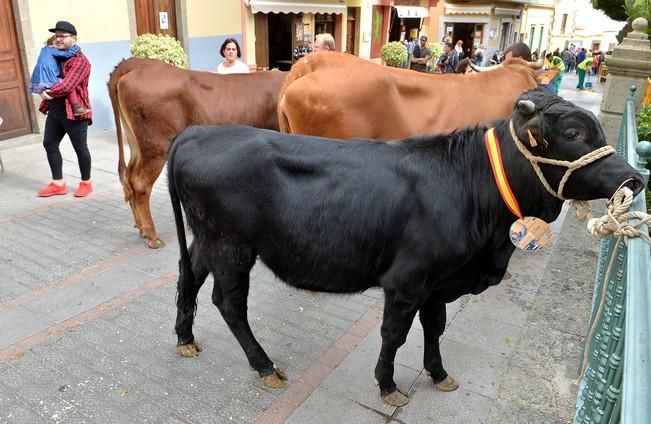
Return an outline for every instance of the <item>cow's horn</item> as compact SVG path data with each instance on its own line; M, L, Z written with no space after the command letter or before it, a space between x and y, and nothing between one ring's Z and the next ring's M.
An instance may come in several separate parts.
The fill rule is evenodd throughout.
M544 56L541 56L537 62L529 62L529 67L536 70L542 68L544 65Z
M535 105L532 101L528 100L520 100L518 103L518 109L526 115L530 115L534 114L536 109Z
M546 54L546 50L543 50L540 56L539 57L537 62L529 62L532 69L539 69L543 67Z
M482 72L495 70L499 69L504 66L502 63L489 66L483 67L479 66L475 64L471 61L469 61L469 66L476 72Z

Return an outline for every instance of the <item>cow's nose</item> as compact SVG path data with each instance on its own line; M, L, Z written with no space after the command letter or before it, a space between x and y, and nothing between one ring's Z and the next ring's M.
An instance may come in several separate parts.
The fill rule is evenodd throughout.
M640 193L644 188L644 181L640 174L634 174L627 179L623 184L623 186L627 187L633 191L634 196ZM651 187L651 181L650 184Z

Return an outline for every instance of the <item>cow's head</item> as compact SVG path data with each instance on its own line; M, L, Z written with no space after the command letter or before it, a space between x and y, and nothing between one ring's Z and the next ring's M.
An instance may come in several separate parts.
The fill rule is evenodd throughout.
M588 200L600 198L610 198L623 183L637 195L645 186L642 177L626 161L616 154L611 154L613 150L607 145L604 133L598 121L592 113L557 96L536 90L523 93L515 103L511 121L513 132L530 155L544 160L532 159L539 163L542 173L552 189L557 192L562 184L562 197L567 199ZM550 164L550 161L566 161L566 164ZM567 176L568 166L574 169Z

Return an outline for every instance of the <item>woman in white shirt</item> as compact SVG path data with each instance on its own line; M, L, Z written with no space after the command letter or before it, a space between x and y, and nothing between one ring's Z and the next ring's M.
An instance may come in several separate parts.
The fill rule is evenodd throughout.
M223 43L220 50L220 55L225 58L218 66L217 72L221 74L244 73L249 73L249 67L239 59L241 56L241 50L237 41L233 38L227 38Z
M457 52L459 56L459 60L460 60L464 57L463 46L463 40L458 40L454 48L456 52Z

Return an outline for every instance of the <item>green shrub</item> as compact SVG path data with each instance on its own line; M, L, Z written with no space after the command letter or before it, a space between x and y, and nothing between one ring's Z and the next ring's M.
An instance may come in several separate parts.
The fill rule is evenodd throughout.
M166 35L143 34L137 37L133 45L131 45L130 50L133 57L140 57L145 58L158 59L175 66L182 68L188 68L188 57L180 43L174 38Z
M402 43L397 41L393 41L386 44L381 48L381 57L388 66L397 67L404 67L407 61L407 50Z
M442 54L443 50L441 43L437 42L432 42L427 44L431 54L430 64L428 66L429 72L435 72L436 65L441 54Z
M651 141L651 105L645 105L642 109L637 121L637 126L638 140L644 140Z

